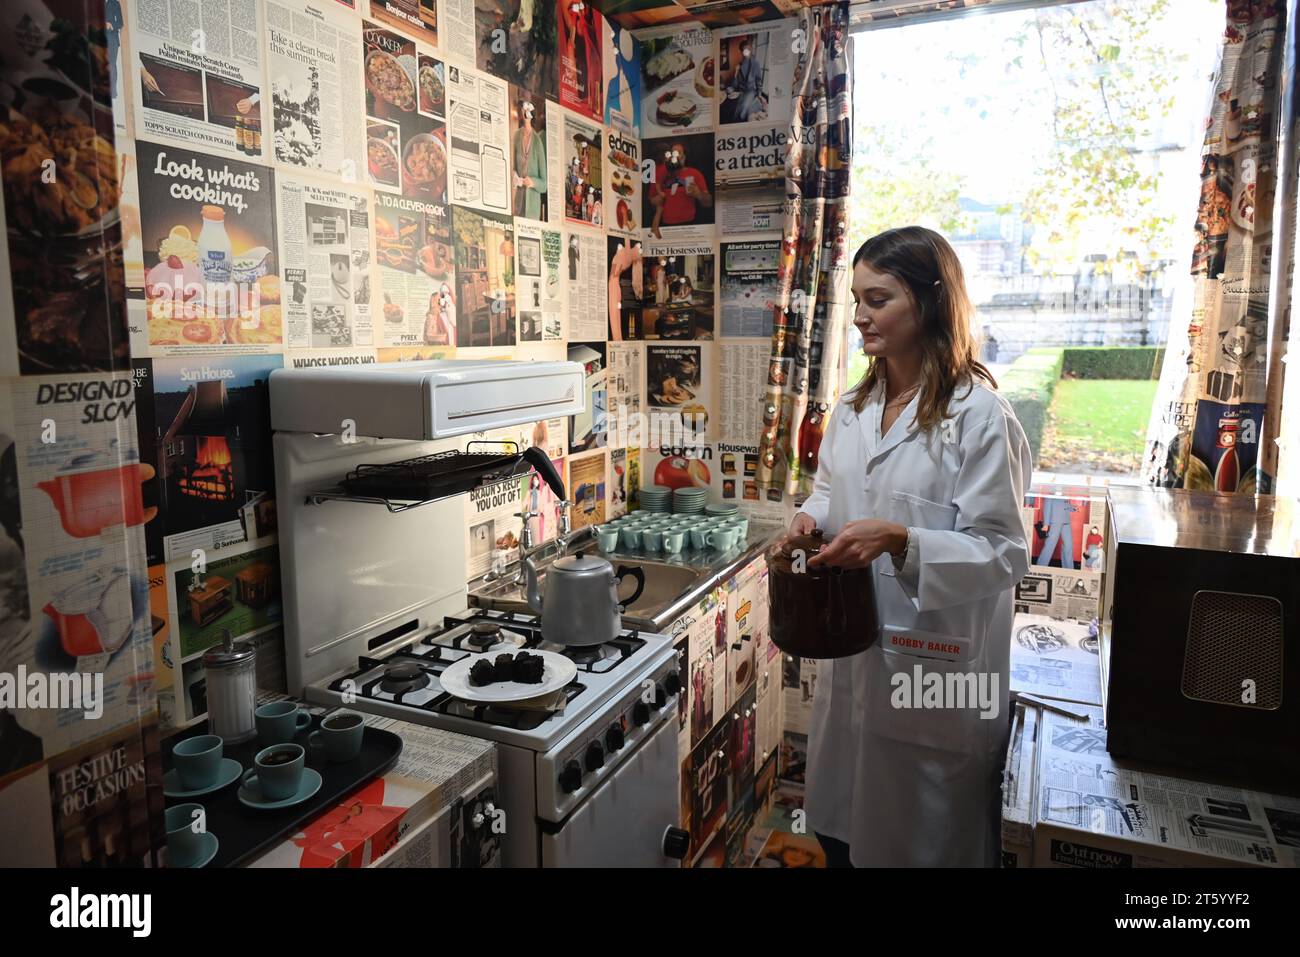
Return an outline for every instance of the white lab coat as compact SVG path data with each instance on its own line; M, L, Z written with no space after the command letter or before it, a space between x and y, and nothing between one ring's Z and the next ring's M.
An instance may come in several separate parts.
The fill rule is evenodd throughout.
M842 401L825 427L814 491L802 507L829 535L854 520L875 516L916 530L904 566L897 572L890 554L881 555L872 566L882 636L872 648L853 657L819 662L809 741L805 810L810 830L848 843L855 866L994 866L998 860L999 781L1009 724L1008 672L1013 611L1012 590L1030 565L1020 512L1033 461L1023 430L1005 400L987 386L959 387L950 403L947 427L927 433L914 430L917 397L905 408L884 438L879 434L884 385L877 386L860 415ZM996 675L997 718L980 718L981 708L903 709L891 705L896 672L915 678L918 664L923 673L985 673L988 691Z

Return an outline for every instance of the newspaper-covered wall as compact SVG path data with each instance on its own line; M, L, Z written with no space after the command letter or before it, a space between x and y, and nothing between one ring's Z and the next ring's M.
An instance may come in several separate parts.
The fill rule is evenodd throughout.
M1172 328L1148 437L1145 477L1157 485L1253 494L1271 492L1276 469L1276 445L1264 442L1266 416L1279 416L1281 396L1268 396L1270 338L1283 333L1269 327L1269 298L1274 238L1272 224L1278 101L1277 68L1283 49L1281 4L1230 5L1219 73L1207 122L1201 161L1201 188L1192 261L1193 298L1187 324Z

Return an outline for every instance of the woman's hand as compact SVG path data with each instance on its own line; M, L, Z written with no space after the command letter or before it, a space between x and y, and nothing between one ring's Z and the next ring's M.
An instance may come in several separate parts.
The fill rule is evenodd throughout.
M847 523L826 548L809 559L808 565L830 565L851 568L868 567L880 555L886 553L897 554L905 548L907 540L907 528L901 525L877 519L865 519Z
M799 511L792 520L789 527L789 534L791 537L811 534L816 526L815 520L807 514Z

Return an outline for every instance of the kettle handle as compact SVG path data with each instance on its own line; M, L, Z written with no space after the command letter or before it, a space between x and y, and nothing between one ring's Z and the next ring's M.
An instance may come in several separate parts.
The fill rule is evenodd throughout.
M836 566L830 566L828 570L830 577L828 617L828 631L832 637L839 639L844 637L848 627L847 615L843 590L843 568Z
M632 575L637 580L637 588L631 596L620 603L620 613L628 606L634 603L641 595L645 586L645 576L643 568L620 565L615 574L616 581L620 582L625 575Z

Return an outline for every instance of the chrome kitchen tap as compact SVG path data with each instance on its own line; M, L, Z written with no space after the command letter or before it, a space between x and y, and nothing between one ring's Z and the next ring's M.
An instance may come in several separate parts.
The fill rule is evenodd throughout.
M534 545L532 528L530 524L531 520L541 514L525 507L521 512L514 514L522 519L522 526L519 538L518 557L518 566L512 583L521 584L525 582L525 563Z
M556 539L558 556L563 556L566 551L569 538L571 533L570 516L571 503L566 500L557 501L558 521Z

